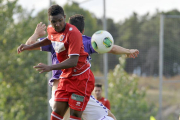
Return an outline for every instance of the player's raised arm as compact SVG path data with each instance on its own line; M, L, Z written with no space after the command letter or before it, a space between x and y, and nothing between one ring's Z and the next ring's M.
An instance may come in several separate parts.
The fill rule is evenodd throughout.
M128 58L133 58L138 57L139 51L136 49L127 49L117 45L113 45L112 49L108 52L114 54L126 54Z
M29 50L30 50L41 47L41 46L50 45L51 43L51 41L47 38L46 38L43 40L30 45L21 44L17 49L18 54L22 52L22 51Z
M36 27L33 35L26 41L26 45L30 45L36 43L38 38L43 36L46 35L46 30L45 32L46 26L46 25L41 22L39 23L38 23ZM36 48L34 49L30 49L33 50L40 50L40 48Z

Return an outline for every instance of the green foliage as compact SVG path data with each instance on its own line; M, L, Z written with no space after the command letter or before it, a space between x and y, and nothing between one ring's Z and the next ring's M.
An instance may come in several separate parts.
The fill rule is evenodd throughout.
M152 104L152 106L148 106L147 102L145 100L145 95L146 95L144 90L140 90L138 87L138 77L134 75L130 75L124 71L125 63L125 57L123 56L119 59L120 63L121 64L116 65L114 71L110 72L108 77L109 83L109 99L111 102L111 109L112 113L116 116L117 120L148 120L150 115L154 114L154 109Z
M2 56L0 60L0 91L1 95L0 104L0 116L5 120L30 120L34 119L39 120L46 119L47 117L46 111L47 107L46 97L47 85L47 81L43 74L41 75L33 69L33 66L40 62L46 63L46 54L40 54L37 52L32 53L28 52L25 52L19 55L17 54L16 50L19 45L27 40L32 34L37 23L41 21L41 19L36 20L32 17L32 12L28 13L27 11L23 11L21 7L16 5L17 1L13 2L6 1L0 6L3 10L0 15L0 20L4 22L0 22L1 27L0 30L0 56ZM17 18L15 23L13 17Z

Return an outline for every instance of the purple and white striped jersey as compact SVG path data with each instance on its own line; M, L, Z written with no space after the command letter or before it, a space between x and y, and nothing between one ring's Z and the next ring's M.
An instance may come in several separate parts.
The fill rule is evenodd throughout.
M90 55L90 54L94 53L98 53L92 48L91 43L91 37L90 37L83 35L82 35L84 47L85 52L86 52ZM46 45L48 46L43 46L41 47L41 51L44 51L51 52L52 65L53 64L58 64L59 62L56 56L56 54L52 45ZM55 79L59 79L59 77L62 71L60 70L52 70L52 76L49 80L49 85L52 86L52 84ZM89 55L88 58L86 59L91 60L90 56ZM45 38L41 38L38 40L42 40Z

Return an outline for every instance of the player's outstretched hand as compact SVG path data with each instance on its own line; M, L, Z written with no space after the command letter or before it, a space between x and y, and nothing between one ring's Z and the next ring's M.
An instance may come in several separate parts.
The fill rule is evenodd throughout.
M39 63L39 64L33 67L34 68L38 71L39 71L39 73L47 72L51 71L50 65L49 67L48 65L41 63Z
M18 54L25 50L30 50L30 45L21 44L17 49L17 52Z
M39 23L38 23L34 32L34 34L35 34L39 37L41 37L45 35L46 35L46 30L45 32L46 28L46 25L41 22Z
M134 58L138 57L139 51L136 49L130 49L130 52L132 53L126 55L128 56L126 57L130 58Z

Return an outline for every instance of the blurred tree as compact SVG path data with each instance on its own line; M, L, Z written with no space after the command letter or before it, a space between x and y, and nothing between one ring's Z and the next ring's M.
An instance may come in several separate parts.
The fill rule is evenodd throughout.
M168 77L170 76L174 76L175 75L180 74L180 58L178 54L180 53L180 48L179 50L180 42L179 40L180 36L180 28L179 30L180 22L180 18L165 18L164 23L164 75ZM167 12L163 14L167 15L176 15L180 16L180 12L179 11L175 9Z
M156 15L150 16L147 14L141 17L142 18L140 22L141 23L139 27L139 34L137 36L137 47L140 51L140 56L139 54L138 61L139 61L137 66L141 66L141 69L142 73L140 74L145 74L149 76L150 75L158 74L158 64L159 40L159 13L154 14Z
M119 32L118 42L117 40L116 43L120 45L129 49L130 49L134 48L132 49L138 48L139 50L138 45L139 42L138 35L140 31L140 27L141 23L139 21L137 13L133 13L133 15L131 16L122 23L120 23ZM135 58L137 59L127 59L127 63L126 68L125 68L127 72L132 73L134 68L137 67L138 59L140 58Z
M142 16L139 16L135 13L124 21L120 23L118 35L119 36L116 42L118 44L124 46L122 47L131 48L135 48L139 50L140 54L138 58L134 59L127 59L127 64L125 68L125 70L129 73L133 73L138 68L140 68L140 72L141 71L139 75L153 76L157 76L158 74L158 69L159 43L159 28L160 22L159 24L160 18L159 17L161 13L157 10L157 11L154 15L150 16L149 13L146 14ZM179 40L180 30L178 27L180 24L180 19L168 18L166 18L164 22L164 75L167 76L171 76L175 75L180 74L179 67L180 69L180 57L176 55L180 52L178 46L180 45ZM176 10L172 10L162 14L169 15L180 15L180 12Z
M47 106L47 81L45 77L34 70L32 66L40 62L46 63L46 54L40 54L37 52L32 53L28 52L25 52L19 55L17 54L16 50L18 46L26 41L28 37L32 34L37 23L41 21L47 21L47 18L43 17L38 17L39 16L44 16L43 13L39 13L36 20L32 16L33 11L29 12L22 9L20 5L19 7L16 0L12 2L7 0L8 1L0 1L0 6L2 11L0 11L0 22L1 27L0 30L0 56L4 56L0 60L0 71L1 75L0 88L1 95L0 104L0 114L4 120L30 120L34 119L38 120L47 119L47 110L46 112Z
M120 27L119 29L120 25L116 23L114 23L113 19L107 18L107 31L113 36L114 42L114 43L123 47L119 42L118 44L119 40L119 34L118 29L119 31ZM108 65L109 63L108 68L112 70L113 68L114 70L115 65L118 64L119 61L118 60L119 55L109 54L108 55Z
M111 109L112 113L116 116L117 120L145 120L149 119L150 115L155 114L156 111L154 110L157 110L154 105L148 106L147 102L145 100L145 95L146 95L144 90L138 88L138 77L135 75L131 75L127 74L124 70L125 64L125 57L123 56L119 59L120 63L121 64L116 65L115 69L111 72L110 72L108 77L109 83L109 98L111 105Z

